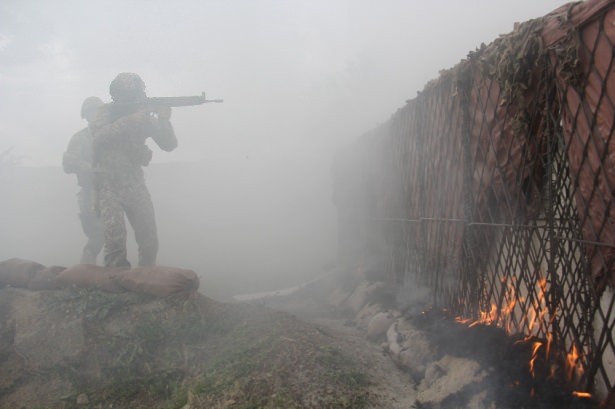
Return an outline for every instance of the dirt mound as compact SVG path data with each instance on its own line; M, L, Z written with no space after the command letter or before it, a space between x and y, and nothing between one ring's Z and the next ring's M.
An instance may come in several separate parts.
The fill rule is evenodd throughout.
M289 314L251 305L218 303L201 295L162 298L129 292L116 294L78 289L34 292L25 289L3 288L0 294L0 407L31 408L98 408L360 408L377 407L378 396L372 392L375 380L369 376L370 362L348 355L345 340L316 325L303 322Z

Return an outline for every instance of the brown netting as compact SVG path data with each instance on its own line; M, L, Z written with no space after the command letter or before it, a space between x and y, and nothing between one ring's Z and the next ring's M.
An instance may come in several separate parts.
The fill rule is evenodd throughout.
M587 255L591 265L591 276L600 291L607 284L612 287L615 283L615 271L613 263L615 259L615 206L611 205L615 183L615 145L613 121L615 114L615 75L613 63L613 48L615 44L615 10L609 10L603 17L588 24L575 36L578 44L577 57L573 62L578 74L575 81L571 81L566 64L559 64L555 58L559 97L562 101L562 116L565 150L567 154L581 230L586 244Z

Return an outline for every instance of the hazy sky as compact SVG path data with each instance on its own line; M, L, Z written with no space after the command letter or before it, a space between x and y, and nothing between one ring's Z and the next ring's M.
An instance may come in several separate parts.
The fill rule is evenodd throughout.
M336 257L336 224L329 170L334 149L384 122L442 70L453 66L483 42L487 43L512 30L514 23L542 16L565 3L553 0L451 0L429 1L399 0L179 0L171 1L1 0L0 5L0 154L12 147L12 153L28 166L57 166L53 169L27 167L0 174L1 201L0 214L7 214L0 237L0 258L19 257L50 264L71 265L77 262L84 238L77 220L76 181L58 168L69 138L85 125L79 114L81 101L94 94L108 101L108 85L119 72L137 72L145 80L149 96L197 95L205 91L210 98L223 98L226 103L174 109L172 119L179 141L179 148L168 154L153 146L154 162L194 162L167 166L159 163L146 171L155 206L161 246L158 262L196 270L206 294L215 295L267 290L296 284L317 274ZM135 263L134 240L129 232L129 259Z
M551 0L452 0L430 1L398 0L277 0L91 1L3 0L0 5L0 153L12 146L24 165L58 165L70 136L85 125L79 117L80 102L92 94L108 100L108 85L118 72L138 72L146 83L149 96L192 95L205 91L210 98L224 98L226 103L176 109L172 118L181 146L171 154L155 152L154 161L189 161L238 155L248 157L326 155L341 141L348 140L384 121L444 68L450 68L477 46L512 30L513 23L543 15L566 2Z

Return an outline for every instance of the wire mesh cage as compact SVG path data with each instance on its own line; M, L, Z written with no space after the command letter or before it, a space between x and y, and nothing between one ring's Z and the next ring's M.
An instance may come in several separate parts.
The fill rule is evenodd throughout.
M453 68L442 73L380 127L361 138L348 156L361 159L345 170L361 181L347 197L370 202L354 223L379 220L378 228L368 228L368 236L355 252L355 259L364 261L377 252L391 281L430 287L434 305L461 317L498 325L510 332L535 337L542 347L564 362L561 368L578 388L606 396L615 384L615 344L612 331L615 321L613 289L615 282L615 83L615 2L598 0L568 4L543 17L518 25L513 32L479 48ZM341 242L356 241L356 237L344 236L342 228ZM339 201L340 215L348 210Z

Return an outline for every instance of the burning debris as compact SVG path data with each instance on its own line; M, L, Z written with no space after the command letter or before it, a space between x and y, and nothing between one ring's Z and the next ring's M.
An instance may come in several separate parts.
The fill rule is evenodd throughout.
M404 318L403 325L424 333L427 339L431 355L437 359L442 356L451 356L473 362L469 366L479 365L486 375L467 382L466 386L450 395L447 400L459 403L473 398L477 392L485 393L485 400L493 403L499 408L593 408L598 407L590 394L574 391L573 375L578 368L570 364L576 361L572 353L565 357L555 355L545 339L517 334L509 335L506 331L491 324L474 323L470 324L452 320L446 313L431 311L418 316ZM430 407L446 408L461 407L446 403ZM442 376L454 376L454 369L445 369ZM414 345L404 339L409 349Z
M443 409L463 408L490 409L534 408L538 409L563 408L589 409L598 407L596 400L587 392L575 389L582 376L581 351L573 345L567 354L558 353L562 350L554 335L539 336L538 325L547 314L545 297L540 295L530 300L536 311L522 321L534 330L530 335L513 332L516 322L513 313L516 307L515 301L502 307L491 306L474 320L451 316L450 312L432 309L417 313L419 304L425 305L424 298L418 297L412 301L392 295L388 298L398 304L399 308L383 307L382 302L382 290L389 287L383 283L364 281L351 283L329 277L286 297L272 297L260 301L266 305L282 309L292 306L291 312L301 314L304 305L327 305L326 315L336 311L347 319L346 323L362 331L368 340L379 343L385 352L397 366L409 375L408 382L414 384L416 389L416 408ZM518 302L527 302L523 297L512 297L515 287L511 284L507 297ZM537 285L546 293L547 281L541 279Z

